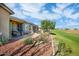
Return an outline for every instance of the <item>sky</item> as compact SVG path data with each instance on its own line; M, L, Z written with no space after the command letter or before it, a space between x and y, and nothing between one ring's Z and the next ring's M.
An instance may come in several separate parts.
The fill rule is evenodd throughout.
M6 4L9 8L15 12L15 14L11 16L14 16L22 19L33 23L40 26L41 19L42 20L46 20L44 19L54 21L56 22L56 28L60 28L65 29L63 28L68 28L72 29L77 28L79 29L79 3L6 3Z

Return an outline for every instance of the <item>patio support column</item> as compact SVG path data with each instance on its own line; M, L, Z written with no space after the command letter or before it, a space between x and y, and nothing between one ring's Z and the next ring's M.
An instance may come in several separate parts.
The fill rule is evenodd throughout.
M35 33L33 31L33 26L31 24L31 33Z
M25 22L23 25L23 32L25 32L26 31Z

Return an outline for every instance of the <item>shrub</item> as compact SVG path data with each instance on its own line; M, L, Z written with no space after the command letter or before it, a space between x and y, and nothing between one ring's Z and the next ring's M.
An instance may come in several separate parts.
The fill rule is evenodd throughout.
M28 45L31 44L33 44L33 42L31 38L27 38L29 39L24 40L24 43Z
M2 45L2 42L0 40L0 45Z
M47 39L43 38L41 38L41 40L40 38L38 42L47 43L48 42Z
M4 45L4 44L8 43L9 39L8 39L4 37L0 39L0 45Z
M69 45L67 45L63 42L59 42L58 48L57 55L64 56L70 55L72 52L72 50Z
M47 43L48 41L48 39L49 33L45 32L46 33L41 34L41 39L40 37L39 41L43 41L43 43Z

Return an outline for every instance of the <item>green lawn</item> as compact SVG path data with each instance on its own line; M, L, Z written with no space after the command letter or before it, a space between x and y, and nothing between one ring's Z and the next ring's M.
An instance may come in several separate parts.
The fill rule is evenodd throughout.
M56 34L55 37L56 35L56 40L60 41L58 42L63 42L67 45L65 46L69 46L71 48L72 52L72 53L68 55L75 56L79 56L79 35L71 34L72 33L67 33L62 30L54 30L52 31Z

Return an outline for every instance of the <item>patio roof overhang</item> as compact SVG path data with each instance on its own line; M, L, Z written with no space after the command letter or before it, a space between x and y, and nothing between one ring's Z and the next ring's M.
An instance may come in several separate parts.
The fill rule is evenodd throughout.
M10 21L15 21L20 23L24 23L29 24L28 22L24 20L17 17L11 16L10 17Z
M28 21L26 21L17 17L11 16L10 15L10 20L11 20L21 23L25 23L33 26L38 27L38 26Z

